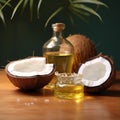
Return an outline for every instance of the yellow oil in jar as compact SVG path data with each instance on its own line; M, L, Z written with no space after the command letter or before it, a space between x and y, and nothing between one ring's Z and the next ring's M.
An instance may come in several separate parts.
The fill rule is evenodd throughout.
M56 67L56 71L60 72L61 74L62 72L71 73L72 72L73 58L73 54L65 54L52 52L48 52L44 54L44 57L46 57L47 63L54 63Z
M71 84L67 85L58 85L56 84L54 92L54 95L59 98L66 99L82 99L84 95L84 86L82 85L77 85L73 84L69 85Z

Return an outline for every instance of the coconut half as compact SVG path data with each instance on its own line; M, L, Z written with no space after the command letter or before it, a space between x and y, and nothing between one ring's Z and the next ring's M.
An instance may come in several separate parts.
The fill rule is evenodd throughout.
M38 75L43 75L51 73L53 69L53 64L46 64L46 59L43 57L33 57L29 58L21 60L15 61L9 64L8 68L7 69L9 73L15 76L23 77L23 76L25 77L29 76L27 77Z
M114 65L112 59L107 56L102 55L98 55L100 56L95 57L81 65L78 71L78 73L83 75L82 82L84 83L85 87L85 91L90 92L100 92L106 89L111 86L114 79L115 75Z
M46 58L44 57L29 57L31 58L27 58L14 61L11 62L7 65L6 66L5 70L10 81L16 86L22 89L36 89L41 88L50 82L52 78L53 77L55 72L55 68L54 64L46 64Z

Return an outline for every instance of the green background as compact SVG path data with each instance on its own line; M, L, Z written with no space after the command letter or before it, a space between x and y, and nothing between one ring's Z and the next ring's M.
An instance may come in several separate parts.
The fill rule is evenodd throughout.
M38 56L42 56L42 47L45 42L52 36L52 33L51 24L57 22L63 22L66 24L66 28L64 32L64 37L66 37L70 34L82 34L90 38L96 46L98 53L102 52L104 54L109 56L113 58L115 65L117 70L120 70L120 50L119 46L120 34L120 15L119 10L120 12L119 4L120 6L120 0L101 0L109 6L109 8L103 8L103 7L99 10L99 14L100 14L103 20L102 24L96 17L92 16L88 19L89 23L87 24L82 21L78 20L80 19L75 18L75 25L71 25L71 24L67 18L61 14L57 16L49 23L47 28L44 28L44 26L45 18L36 19L36 15L32 21L29 19L29 15L27 12L22 15L16 15L14 19L10 21L11 20L7 20L7 24L8 25L4 26L1 20L0 21L0 65L1 67L6 65L9 61L11 61L23 58L30 56L32 56L34 51L34 55ZM43 15L49 13L50 9L46 7L46 11L43 11ZM8 12L6 16L10 16Z

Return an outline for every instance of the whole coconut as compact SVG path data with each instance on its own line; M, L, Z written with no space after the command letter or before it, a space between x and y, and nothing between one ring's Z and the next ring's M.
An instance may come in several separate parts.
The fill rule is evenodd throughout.
M73 44L74 50L74 59L73 68L73 72L76 72L78 69L80 64L85 62L86 61L90 58L97 55L97 52L95 46L91 40L84 35L78 34L73 34L75 35L71 35L66 38L70 43L71 41L72 46Z

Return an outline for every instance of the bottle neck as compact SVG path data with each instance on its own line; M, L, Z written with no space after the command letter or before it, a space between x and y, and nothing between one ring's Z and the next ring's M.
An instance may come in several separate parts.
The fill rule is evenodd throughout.
M60 32L53 31L53 37L59 38L63 38L63 36L62 31L58 31Z

